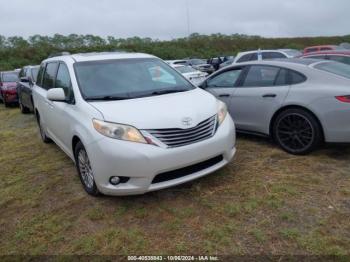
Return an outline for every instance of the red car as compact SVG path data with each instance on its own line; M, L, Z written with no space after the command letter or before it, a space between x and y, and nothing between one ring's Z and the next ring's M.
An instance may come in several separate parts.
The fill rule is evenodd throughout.
M304 50L303 54L307 54L313 52L326 51L331 50L335 50L342 49L341 47L334 45L321 45L319 46L314 46L306 47Z
M326 51L316 52L310 53L302 56L299 58L310 58L317 59L330 60L339 62L350 65L350 50L329 50L331 51Z
M10 71L6 72L0 72L0 97L6 107L11 103L16 103L18 102L17 89L18 73L14 71Z

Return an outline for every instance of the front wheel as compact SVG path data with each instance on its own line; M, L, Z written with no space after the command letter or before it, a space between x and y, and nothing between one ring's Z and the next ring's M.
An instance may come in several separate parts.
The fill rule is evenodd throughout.
M74 152L76 165L79 176L84 188L87 193L93 196L97 196L101 194L100 193L97 188L94 178L93 170L92 170L89 158L84 146L81 142L78 142L75 148Z
M41 119L39 115L37 115L37 120L39 131L39 133L41 138L44 143L50 143L52 141L46 134L46 132L41 121Z
M292 154L299 155L304 155L309 153L316 149L322 140L322 128L316 118L310 113L304 110L300 109L288 109L288 110L281 112L277 117L274 123L273 128L273 136L275 140L279 145L283 149L287 152Z

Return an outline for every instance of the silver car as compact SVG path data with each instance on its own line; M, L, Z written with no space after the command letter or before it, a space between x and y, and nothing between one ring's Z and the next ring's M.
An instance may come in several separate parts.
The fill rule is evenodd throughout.
M250 62L224 68L211 76L203 83L202 87L226 103L230 113L234 120L238 131L270 136L286 151L293 154L306 154L310 152L323 142L341 143L350 142L350 66L332 61L308 59L284 59L278 60Z

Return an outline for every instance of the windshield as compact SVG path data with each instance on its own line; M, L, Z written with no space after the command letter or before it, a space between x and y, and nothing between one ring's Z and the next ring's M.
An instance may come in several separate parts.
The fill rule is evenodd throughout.
M335 74L350 79L350 65L345 64L337 62L326 62L315 65L315 68L321 70Z
M33 81L35 81L36 82L38 74L39 68L40 67L34 67L36 68L32 68L31 72Z
M18 75L14 72L10 72L12 73L3 73L2 76L2 82L17 82L18 80Z
M176 69L181 73L190 73L198 71L193 68L189 66L181 66L179 67L175 67L175 69Z
M206 64L207 62L201 59L193 59L189 61L191 62L191 64L195 65Z
M165 63L158 59L149 58L147 59L130 59L108 60L88 62L79 62L74 65L76 74L81 92L84 98L88 100L107 98L126 99L149 96L169 93L174 92L181 92L190 90L195 88L183 78L180 74Z

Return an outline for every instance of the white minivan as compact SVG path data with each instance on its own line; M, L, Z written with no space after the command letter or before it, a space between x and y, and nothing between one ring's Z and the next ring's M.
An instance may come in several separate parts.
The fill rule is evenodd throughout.
M184 183L211 173L226 165L235 155L235 127L225 105L210 94L194 86L179 73L157 57L145 54L119 53L94 53L86 54L65 55L50 58L42 62L33 92L35 112L42 140L46 142L54 141L75 163L83 186L89 194L125 195L140 194Z

